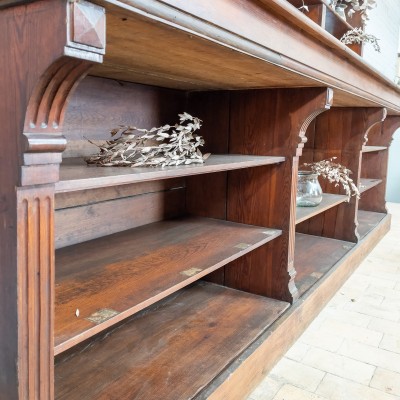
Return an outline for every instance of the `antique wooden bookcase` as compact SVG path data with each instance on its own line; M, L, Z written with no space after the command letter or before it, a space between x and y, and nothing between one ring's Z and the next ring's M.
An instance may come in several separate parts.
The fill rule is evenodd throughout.
M0 5L1 97L0 195L0 399L242 399L248 394L290 346L391 225L384 201L388 150L392 135L400 124L400 90L359 58L360 49L349 49L336 39L344 23L317 1L309 19L285 0L148 0L52 0L30 1L6 0ZM144 169L86 167L82 157L96 150L86 139L105 140L115 125L129 124L147 128L174 121L183 110L203 119L202 134L212 155L204 166ZM354 179L364 192L360 201L354 198L348 203L341 192L326 184L323 204L313 209L295 209L298 164L333 156L354 171Z

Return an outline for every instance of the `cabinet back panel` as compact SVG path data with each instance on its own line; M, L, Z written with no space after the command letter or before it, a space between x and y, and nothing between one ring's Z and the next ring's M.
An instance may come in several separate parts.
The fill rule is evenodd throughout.
M178 113L185 111L185 92L125 82L109 79L88 76L81 83L73 95L68 105L65 117L63 132L68 141L67 148L63 155L64 158L92 154L96 152L96 147L89 143L86 138L94 141L110 139L110 130L121 125L129 125L148 129L154 126L160 126L164 124L175 124L178 120Z
M174 180L161 182L154 182L149 185L127 185L123 187L106 188L99 190L85 191L79 200L79 192L73 195L65 196L58 195L55 216L55 242L56 248L64 247L140 226L165 219L179 216L183 214L185 209L185 199L186 189L182 186L183 180Z

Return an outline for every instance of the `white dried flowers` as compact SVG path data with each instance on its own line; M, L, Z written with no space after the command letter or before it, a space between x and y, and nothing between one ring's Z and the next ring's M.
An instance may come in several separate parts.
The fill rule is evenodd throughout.
M360 198L359 190L350 177L350 175L353 172L340 164L332 162L336 157L331 158L317 162L309 163L305 163L302 165L309 167L312 171L314 173L322 177L332 183L335 183L335 187L341 185L345 192L348 197L347 202L353 196Z
M85 158L85 161L89 164L94 164L100 166L128 166L132 167L147 166L157 167L185 165L197 163L203 163L209 157L209 153L203 155L199 148L204 145L204 139L200 136L193 133L201 127L201 120L185 112L179 115L179 123L173 126L165 125L158 128L154 127L149 130L128 126L120 126L111 131L112 136L120 135L118 138L108 141L104 144L99 146L89 140L89 141L97 146L100 150L98 154Z
M348 31L344 34L340 40L342 43L346 44L361 43L363 42L372 44L375 51L380 52L380 47L378 43L379 39L375 36L374 35L365 33L363 29L361 28L355 28L353 29Z

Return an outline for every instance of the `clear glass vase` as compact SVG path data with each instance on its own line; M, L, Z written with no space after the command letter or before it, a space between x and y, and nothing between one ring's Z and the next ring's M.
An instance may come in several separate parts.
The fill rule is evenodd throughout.
M345 11L347 7L347 5L343 4L338 4L335 6L335 10L338 15L344 20L346 21L346 15Z
M297 191L296 202L297 206L302 207L312 207L316 206L320 204L322 200L322 189L319 183L318 179L318 175L309 171L299 171L298 174Z

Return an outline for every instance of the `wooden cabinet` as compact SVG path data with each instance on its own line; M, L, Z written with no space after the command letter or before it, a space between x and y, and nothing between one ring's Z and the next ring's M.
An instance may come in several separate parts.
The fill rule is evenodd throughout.
M226 0L214 1L142 0L8 1L0 8L0 40L2 76L0 80L2 143L0 150L0 238L0 398L5 400L100 399L243 399L280 358L390 226L384 199L388 150L393 133L400 125L400 93L397 87L369 67L362 59L285 0L264 1ZM110 129L122 123L147 128L173 122L184 110L202 119L205 151L213 153L204 165L157 168L103 168L86 166L82 158L97 149L87 141L107 141ZM324 200L318 208L296 209L296 189L299 164L333 156L351 169L362 192L361 200L347 198L335 187L324 185Z

